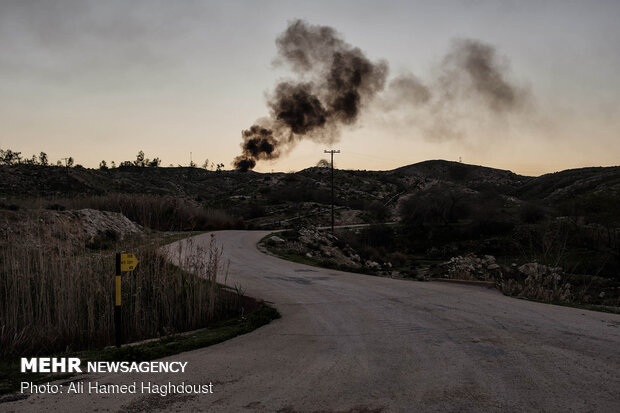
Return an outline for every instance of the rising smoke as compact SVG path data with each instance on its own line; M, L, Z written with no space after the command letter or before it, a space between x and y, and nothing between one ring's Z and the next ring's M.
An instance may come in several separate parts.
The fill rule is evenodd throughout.
M276 62L288 66L299 79L283 81L276 86L268 99L270 114L242 132L242 154L233 161L235 168L244 172L255 167L257 161L275 159L293 147L299 139L309 139L319 142L331 143L335 141L342 126L354 124L358 120L361 110L383 91L388 73L387 62L371 62L361 50L346 43L335 30L329 27L312 25L297 19L276 40L278 55ZM510 81L508 75L508 64L501 60L492 46L476 40L456 39L432 78L425 82L411 74L396 76L389 84L387 90L379 98L379 107L383 112L403 111L422 129L426 136L438 140L457 136L459 117L475 118L490 112L495 118L517 110L527 103L528 96L525 89ZM468 107L467 115L459 114L458 108Z
M467 39L459 39L454 42L451 50L443 60L443 85L453 90L459 89L462 94L471 95L477 95L489 109L497 112L508 111L516 108L523 104L526 97L524 90L509 80L507 76L508 72L508 64L501 62L494 48L477 40Z
M529 104L530 95L526 89L510 79L510 72L507 60L500 57L493 46L471 39L459 39L453 41L450 50L441 61L430 80L423 81L411 74L400 75L390 82L386 92L381 98L380 109L386 112L396 111L405 116L398 120L415 126L420 129L426 138L435 141L451 139L465 135L464 126L469 123L480 123L485 118L498 120L505 116L517 114Z
M340 126L354 124L358 118L361 108L383 89L387 75L387 64L383 62L371 62L361 50L348 44L330 27L312 25L297 19L276 39L279 61L289 66L301 80L288 80L277 85L268 101L270 116L261 120L242 133L242 154L233 161L235 168L244 171L252 169L259 160L275 159L302 138L325 142L333 142L337 137Z

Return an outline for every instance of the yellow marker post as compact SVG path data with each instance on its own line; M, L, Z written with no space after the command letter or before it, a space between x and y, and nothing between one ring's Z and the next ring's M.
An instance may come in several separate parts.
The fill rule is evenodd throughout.
M135 269L139 262L135 255L136 254L116 253L116 266L115 289L115 310L114 314L115 320L115 330L116 346L120 347L122 340L122 329L121 306L121 276L123 272L129 272Z
M115 306L121 306L121 277L120 275L116 275L116 293Z
M115 281L116 285L115 292L116 292L115 299L114 315L115 321L115 338L116 346L120 347L122 341L121 310L121 254L116 252L116 274Z

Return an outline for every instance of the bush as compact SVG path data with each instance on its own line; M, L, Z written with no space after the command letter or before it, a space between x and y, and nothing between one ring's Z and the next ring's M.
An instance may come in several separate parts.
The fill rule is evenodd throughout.
M233 216L224 210L206 208L201 206L194 201L181 198L166 196L119 194L112 194L105 196L99 196L77 199L71 202L73 208L88 208L121 213L131 220L143 226L157 230L168 231L208 230L242 228L243 224L242 220Z
M410 196L402 201L399 206L399 210L402 222L407 226L412 227L418 227L427 224L435 224L440 223L446 225L469 216L470 208L466 195L457 191L442 187L434 187L423 192Z
M67 208L65 206L57 203L53 203L46 206L46 209L51 210L59 211L63 211Z
M269 197L270 203L277 204L287 202L314 202L326 204L331 203L331 190L318 187L309 187L308 182L299 182L295 179L285 178L284 181L287 182L276 191L270 192Z
M386 220L389 216L389 209L381 202L377 201L373 201L367 206L367 210L370 214L374 222L381 222Z
M470 228L471 233L472 237L490 237L510 234L514 227L514 223L505 220L495 219L483 219L473 222Z
M537 223L541 221L545 218L545 211L540 207L536 205L532 204L526 204L521 207L519 212L521 221L528 224L533 224Z
M388 248L393 246L395 242L395 234L392 228L386 225L373 225L366 228L361 232L360 236L363 241L368 245L377 248Z

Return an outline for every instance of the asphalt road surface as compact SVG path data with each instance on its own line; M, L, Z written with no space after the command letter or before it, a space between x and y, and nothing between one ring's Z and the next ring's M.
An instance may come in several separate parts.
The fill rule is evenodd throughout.
M259 252L254 245L268 232L224 231L215 235L230 263L228 285L240 284L247 294L273 303L283 317L251 333L214 346L173 356L163 360L188 361L188 372L183 375L150 374L84 376L79 378L104 383L128 383L134 380L196 384L213 383L213 394L160 396L144 394L106 395L34 395L24 400L0 404L0 410L114 411L313 412L403 412L428 411L448 412L479 411L620 412L620 316L525 301L506 297L494 290L443 283L405 281L320 269L281 260ZM192 248L186 246L186 252L200 244L209 244L210 234L195 237Z

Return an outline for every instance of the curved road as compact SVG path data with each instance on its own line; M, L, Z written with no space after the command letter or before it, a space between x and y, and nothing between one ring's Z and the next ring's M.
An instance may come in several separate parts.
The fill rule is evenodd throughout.
M273 302L283 317L251 333L214 346L167 358L189 362L186 375L108 375L88 378L104 383L125 383L135 380L160 382L213 383L214 394L160 396L156 395L70 396L32 396L25 400L0 405L0 410L38 410L44 407L68 411L136 411L315 412L344 412L483 411L620 412L620 316L530 302L506 297L494 290L443 283L424 283L375 277L304 266L259 253L254 244L269 232L223 231L215 235L230 262L229 285L242 284L246 294ZM191 248L184 239L175 245L185 245L185 252L209 242L210 234L195 237Z

